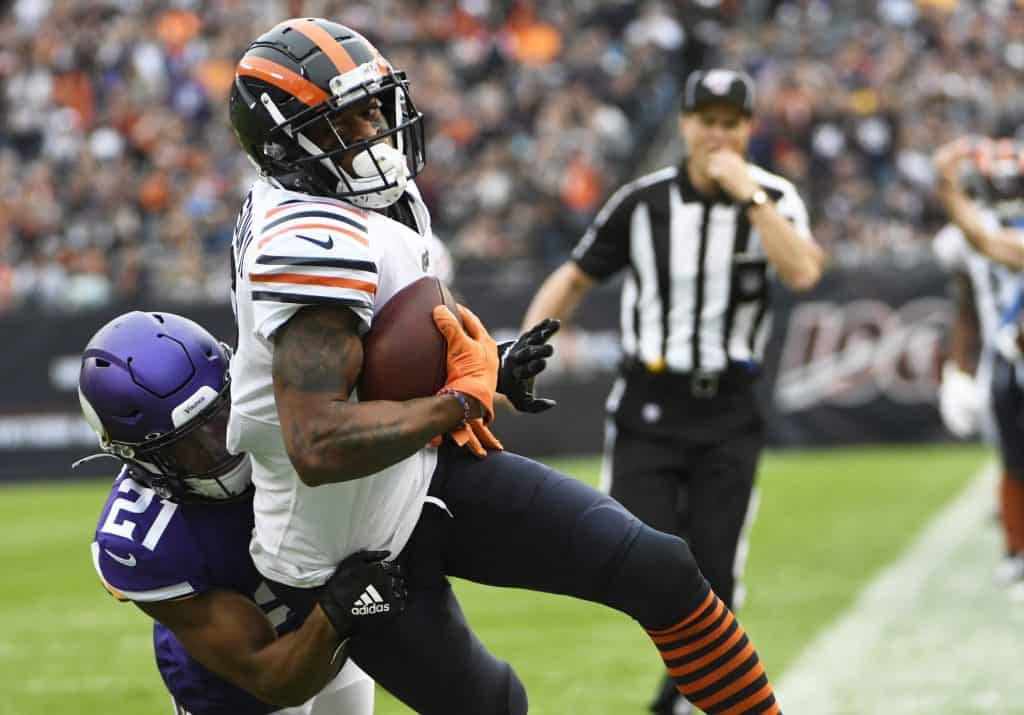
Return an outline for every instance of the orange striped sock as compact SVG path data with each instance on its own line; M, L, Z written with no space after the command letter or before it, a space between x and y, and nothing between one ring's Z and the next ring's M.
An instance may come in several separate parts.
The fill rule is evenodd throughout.
M781 711L755 649L733 614L705 583L706 595L699 606L675 625L663 630L647 630L648 634L655 643L678 690L689 700L709 715L781 715Z
M1001 488L1001 509L1008 552L1012 554L1024 553L1024 480L1009 472L1004 472Z

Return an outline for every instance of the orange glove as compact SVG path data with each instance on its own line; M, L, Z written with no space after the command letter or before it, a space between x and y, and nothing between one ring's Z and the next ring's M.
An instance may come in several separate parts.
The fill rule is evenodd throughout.
M461 447L468 445L471 452L478 457L482 458L486 456L487 452L485 448L494 450L503 451L503 446L484 424L482 419L474 419L449 433L455 444Z
M482 407L484 424L492 421L494 415L493 402L499 364L496 344L477 317L463 305L458 306L464 327L460 326L455 317L447 307L441 305L434 307L433 316L435 324L447 341L447 381L443 389L451 389L475 399Z

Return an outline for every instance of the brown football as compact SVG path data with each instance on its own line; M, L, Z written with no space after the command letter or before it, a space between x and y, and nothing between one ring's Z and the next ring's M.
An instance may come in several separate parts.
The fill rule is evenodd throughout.
M426 276L411 283L397 293L385 304L374 318L370 329L363 337L364 357L362 372L357 387L360 401L391 400L400 401L433 395L445 385L447 342L434 323L432 313L435 306L444 304L458 317L457 304L447 287L436 277Z

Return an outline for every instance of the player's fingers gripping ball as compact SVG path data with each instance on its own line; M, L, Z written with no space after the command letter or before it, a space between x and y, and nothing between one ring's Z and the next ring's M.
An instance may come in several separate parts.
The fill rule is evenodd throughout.
M389 554L385 551L362 551L351 555L339 564L335 572L325 585L320 596L320 604L339 637L343 639L352 636L363 626L393 618L404 611L407 597L407 589L401 567L396 563L385 560Z
M493 450L504 451L503 445L484 424L481 419L474 419L449 433L452 439L460 448L468 445L471 452L475 455L482 458L486 456L488 449Z
M498 361L496 344L477 317L463 306L459 306L460 313L466 326L465 330L447 307L441 305L434 307L433 316L435 324L447 341L447 381L443 389L453 390L471 397L478 401L482 408L485 422L493 420L493 397L497 381Z

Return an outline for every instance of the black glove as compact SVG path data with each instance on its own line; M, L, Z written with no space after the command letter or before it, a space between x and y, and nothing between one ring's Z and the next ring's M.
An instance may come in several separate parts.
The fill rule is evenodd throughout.
M554 348L546 342L560 329L560 321L548 317L519 336L517 340L498 344L499 364L497 386L496 390L507 397L517 411L535 413L546 411L557 404L554 400L537 398L533 395L534 377L546 368L546 359L554 354Z
M354 634L363 625L378 623L396 616L404 610L407 593L403 574L397 564L383 559L389 555L387 551L361 551L350 556L340 563L335 572L325 585L320 594L320 604L341 640L346 639Z

